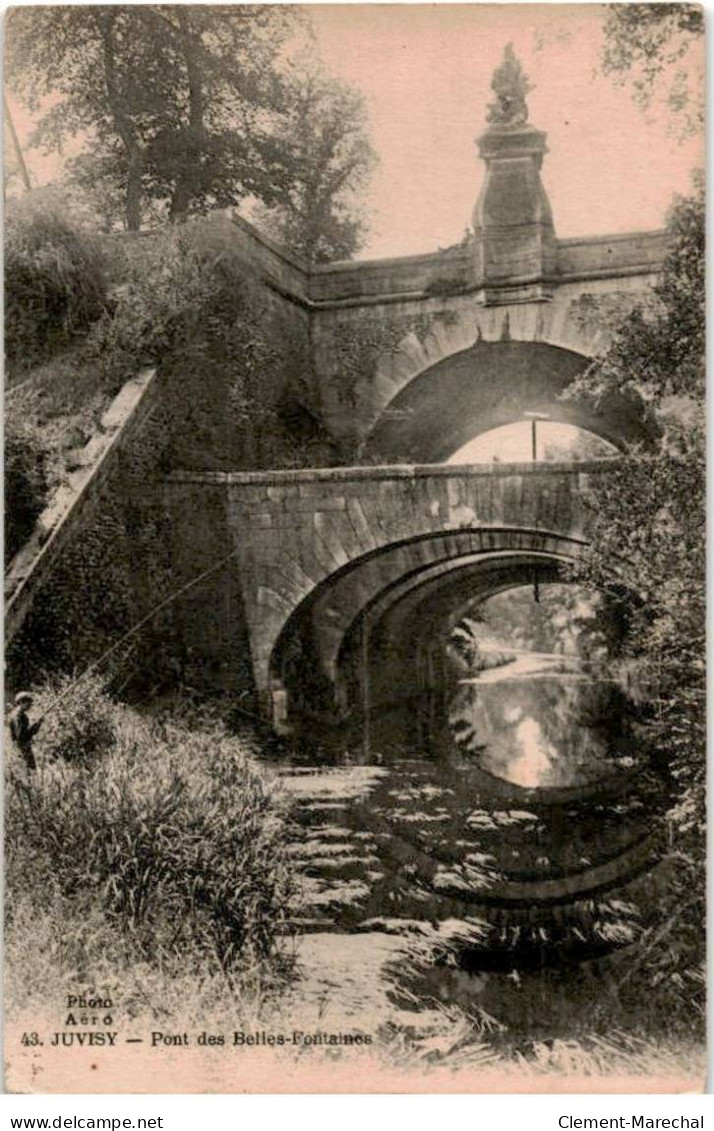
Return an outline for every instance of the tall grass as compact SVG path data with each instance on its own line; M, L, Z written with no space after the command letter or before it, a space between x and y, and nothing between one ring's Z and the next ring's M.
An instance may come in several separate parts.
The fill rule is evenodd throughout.
M93 946L83 927L88 921L115 935L130 962L146 962L158 966L179 960L184 972L220 973L236 982L260 976L260 970L280 960L279 941L285 931L294 884L284 847L282 803L272 784L227 734L192 732L171 723L159 726L110 701L97 682L89 680L51 712L37 747L39 770L28 779L18 763L9 765L6 793L6 901L12 929L14 910L29 893L37 912L52 916L61 904L67 938L83 937L86 949ZM53 689L38 695L38 710L51 705L57 691Z
M6 221L4 251L5 315L4 321L6 376L10 387L22 381L33 368L47 362L59 352L73 348L77 338L98 322L107 305L107 284L104 256L95 237L78 226L52 192L38 191L8 207ZM52 444L44 432L41 406L19 390L21 399L8 401L5 436L5 489L7 503L5 521L5 562L9 562L31 534L34 524L47 502L54 475ZM83 394L73 392L75 404Z
M21 376L32 366L47 358L68 344L76 334L87 329L101 314L106 302L106 280L103 259L96 239L76 226L62 208L60 202L44 192L39 192L20 202L15 202L8 212L5 239L5 347L10 378Z

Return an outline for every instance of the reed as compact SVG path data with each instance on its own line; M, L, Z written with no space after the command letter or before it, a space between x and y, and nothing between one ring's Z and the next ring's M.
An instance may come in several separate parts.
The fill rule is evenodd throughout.
M36 909L49 915L60 900L66 922L59 926L68 936L86 920L89 906L120 939L128 960L162 964L179 958L185 971L218 971L233 979L260 977L261 968L281 960L280 940L287 930L294 885L284 841L283 803L275 787L235 740L219 729L192 733L176 723L159 725L110 700L97 679L86 681L49 714L37 748L39 771L28 780L19 764L9 763L6 788L6 844L7 906L11 924L16 904L29 893ZM38 695L39 708L56 698L56 686Z

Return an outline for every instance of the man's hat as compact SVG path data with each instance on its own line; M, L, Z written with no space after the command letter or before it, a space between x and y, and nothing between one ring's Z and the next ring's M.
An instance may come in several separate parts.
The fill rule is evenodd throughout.
M26 691L19 691L15 696L15 704L19 705L22 703L29 703L33 702L33 698L32 694Z

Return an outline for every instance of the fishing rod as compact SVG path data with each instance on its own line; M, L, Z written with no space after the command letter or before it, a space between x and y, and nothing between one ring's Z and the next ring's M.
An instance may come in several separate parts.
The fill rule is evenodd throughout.
M57 707L82 681L99 669L106 660L112 655L128 640L138 633L158 612L180 596L212 574L223 568L229 561L237 555L238 551L234 550L220 561L197 575L164 598L95 661L94 661L51 702L37 721L41 721Z

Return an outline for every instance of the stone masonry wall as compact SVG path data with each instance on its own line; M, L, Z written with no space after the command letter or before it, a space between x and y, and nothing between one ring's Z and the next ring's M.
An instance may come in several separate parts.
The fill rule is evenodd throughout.
M167 553L167 518L155 489L164 472L168 435L168 402L165 377L157 373L140 409L123 423L116 442L86 490L73 503L60 532L30 569L22 595L22 616L7 619L13 634L6 647L9 686L31 683L42 674L84 669L141 619L171 583L171 563ZM131 643L124 657L130 670L150 669L159 625L156 621Z

